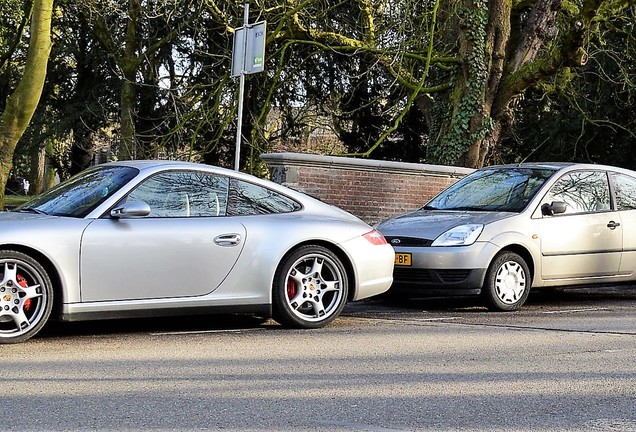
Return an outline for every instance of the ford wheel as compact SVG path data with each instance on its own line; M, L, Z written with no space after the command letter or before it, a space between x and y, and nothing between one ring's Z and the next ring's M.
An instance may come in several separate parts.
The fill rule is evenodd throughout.
M529 294L531 283L531 275L528 266L523 258L518 254L511 252L503 252L495 257L488 270L482 292L488 307L494 310L507 311L513 311L519 309L525 302Z

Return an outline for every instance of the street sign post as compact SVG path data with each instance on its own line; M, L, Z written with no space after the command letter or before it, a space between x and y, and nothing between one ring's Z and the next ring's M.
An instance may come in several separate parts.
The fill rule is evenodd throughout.
M245 79L245 74L252 74L262 72L264 68L265 42L266 36L266 21L260 21L249 25L249 4L246 2L244 6L244 26L235 29L234 34L232 57L232 77L239 77L240 81L239 90L239 98L237 128L236 139L235 162L235 170L239 171L243 106Z
M252 74L262 72L264 68L265 39L266 31L266 22L263 21L247 25L235 29L234 34L232 65L232 77L238 77L242 74Z

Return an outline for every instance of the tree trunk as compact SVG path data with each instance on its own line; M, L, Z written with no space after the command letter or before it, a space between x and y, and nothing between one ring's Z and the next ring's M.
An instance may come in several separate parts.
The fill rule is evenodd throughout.
M34 148L31 156L31 160L29 178L29 194L34 195L42 193L45 189L45 173L46 151L45 146L40 148Z
M135 83L127 77L124 77L121 90L120 107L120 124L121 142L118 151L119 160L132 160L136 158L137 150L137 146L135 128L135 114L136 92Z
M482 108L481 113L475 116L470 129L472 134L469 139L469 147L463 157L465 166L475 168L483 167L491 152L498 144L501 137L502 127L502 119L494 118L493 114L494 104L503 75L506 63L506 49L509 44L511 33L511 5L509 1L503 0L491 0L488 4L489 9L483 48L485 70L488 76L484 83L483 98L480 102ZM468 55L478 56L480 51Z
M18 142L24 133L38 105L42 92L46 76L47 64L51 48L51 23L53 0L35 0L33 6L33 13L31 21L29 47L23 76L14 93L8 98L5 110L0 117L0 206L4 206L4 190L12 168L13 156Z
M462 60L450 101L450 116L441 126L440 140L429 150L429 156L432 162L447 164L457 164L475 168L482 166L489 152L490 136L495 129L495 125L491 115L494 99L503 73L507 42L510 37L510 20L511 6L509 0L459 0L457 28L459 47L459 55Z
M70 175L74 175L89 167L94 157L94 152L93 133L79 121L74 129L73 141L70 152Z
M119 159L135 159L137 155L137 146L135 122L136 112L135 108L137 97L136 91L137 71L140 63L139 56L140 45L138 39L138 25L141 19L141 0L130 0L128 10L126 33L125 37L123 58L118 59L118 64L122 70L123 76L120 101L121 143L119 154Z
M531 8L513 12L511 0L458 0L457 27L461 65L450 100L449 114L439 131L439 140L431 145L430 162L462 165L475 168L481 168L497 150L500 140L514 122L513 113L514 104L518 97L531 86L554 76L566 67L582 65L585 57L584 46L594 20L602 4L603 0L591 0L574 16L568 16L570 23L562 24L563 34L557 34L557 17L562 7L562 0L537 0ZM511 25L511 20L517 15L521 17L516 25ZM551 41L553 48L548 51L543 48ZM517 7L529 7L518 2Z

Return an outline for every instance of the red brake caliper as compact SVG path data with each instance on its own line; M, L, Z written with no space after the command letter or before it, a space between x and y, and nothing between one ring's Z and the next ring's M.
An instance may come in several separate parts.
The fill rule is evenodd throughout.
M19 274L18 273L16 279L19 285L24 288L27 288L28 286L27 280L21 275ZM26 299L28 300L25 300L23 308L25 311L29 311L29 310L31 306L31 299Z
M296 284L294 280L290 278L288 278L287 285L287 294L289 299L292 300L296 295L297 291Z

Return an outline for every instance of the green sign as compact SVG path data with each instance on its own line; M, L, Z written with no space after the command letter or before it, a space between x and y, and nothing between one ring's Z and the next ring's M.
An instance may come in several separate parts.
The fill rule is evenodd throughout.
M235 29L232 60L232 76L239 76L242 74L250 74L262 72L264 68L265 40L266 36L266 21L262 21Z

